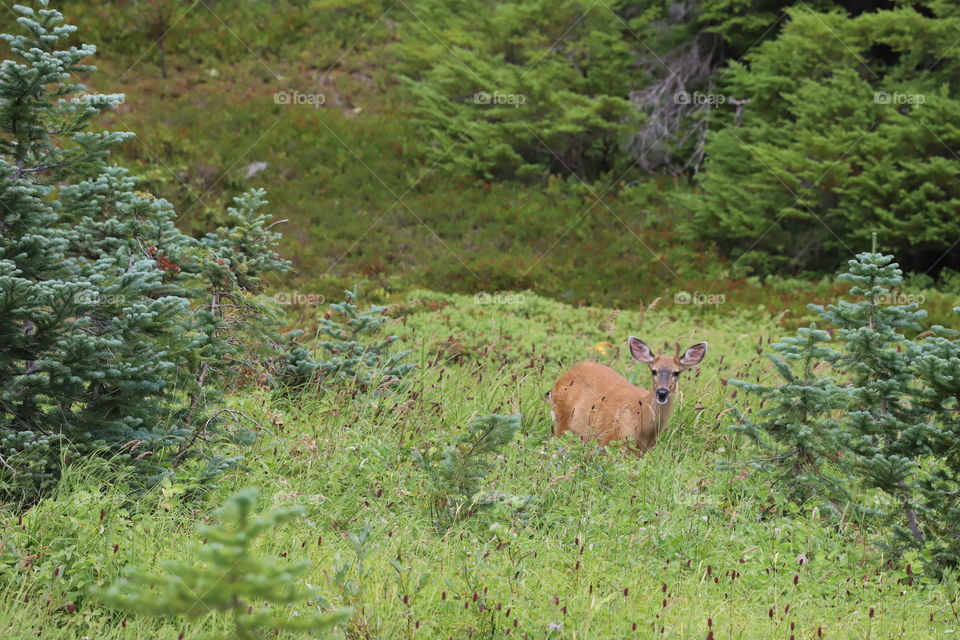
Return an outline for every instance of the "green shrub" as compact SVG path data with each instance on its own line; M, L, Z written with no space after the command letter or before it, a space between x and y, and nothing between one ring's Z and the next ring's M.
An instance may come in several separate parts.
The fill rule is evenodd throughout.
M520 0L479 3L430 0L417 4L416 16L406 17L401 24L400 56L415 109L411 115L429 135L428 160L472 175L511 179L543 178L550 174L574 174L588 180L615 168L622 157L621 136L634 111L628 101L635 40L625 22L605 6L586 6L576 1Z
M733 63L718 90L729 97L750 100L737 124L732 110L718 110L706 148L707 159L697 192L684 198L694 215L690 231L716 242L727 253L758 269L833 269L858 246L865 246L875 232L881 244L894 250L908 270L924 271L932 267L957 266L958 253L945 253L960 232L956 210L960 197L955 178L960 163L952 150L958 145L960 54L953 46L960 23L960 13L943 3L926 2L851 16L842 12L820 13L793 8L780 36L751 50L744 63Z
M198 526L205 543L195 545L188 560L164 562L164 574L154 575L138 568L127 569L124 578L103 591L99 596L108 604L140 615L201 617L217 612L229 613L232 630L218 634L209 634L209 638L248 640L273 637L280 631L316 634L323 634L350 614L349 610L304 614L282 611L282 607L295 605L317 607L319 596L297 582L309 566L309 561L290 563L257 554L254 545L257 538L283 523L301 516L304 511L301 506L274 510L260 516L253 516L258 491L250 488L235 493L215 514L218 523Z
M3 35L13 57L0 66L0 200L3 233L0 242L0 434L0 495L29 499L56 480L61 463L80 456L97 455L137 467L146 479L153 482L182 460L223 423L224 413L208 411L217 385L230 370L226 360L248 349L241 342L259 344L270 319L251 298L264 274L288 268L271 249L278 237L266 230L260 191L238 199L230 226L199 241L180 232L174 224L175 214L169 202L139 190L127 170L108 163L110 149L133 134L86 131L94 116L121 103L123 95L85 94L70 78L93 69L81 63L96 51L91 45L58 49L75 31L41 1L39 10L18 6L20 35ZM213 475L232 462L213 456L207 469Z
M897 544L925 548L939 565L960 563L960 507L956 496L960 495L960 413L960 347L956 331L934 326L913 342L904 338L903 331L920 329L926 314L915 305L891 305L903 275L891 256L863 252L838 279L851 284L850 293L856 301L842 300L826 307L810 306L830 328L829 332L814 325L772 346L778 355L770 355L784 381L775 385L737 381L730 382L764 399L756 416L742 415L736 429L744 432L768 450L767 462L759 465L777 473L788 499L801 503L811 500L839 518L844 514L877 516L891 527Z
M427 502L435 524L441 526L468 516L475 510L492 504L496 501L495 497L480 494L482 482L492 467L490 458L499 454L502 449L511 442L521 426L521 414L507 415L494 415L474 418L467 429L442 450L416 454L415 458L428 477L431 487Z
M730 60L739 60L761 41L775 38L789 17L785 13L796 3L782 0L702 0L693 21L703 29L722 38L724 44L723 55ZM825 11L841 7L845 4L836 0L811 0L803 4L809 9Z
M381 326L392 319L384 313L388 307L373 305L362 311L356 303L357 291L348 290L344 301L330 305L331 310L319 319L319 332L323 339L316 343L325 353L322 359L316 358L310 349L296 341L304 332L298 330L292 333L281 377L285 384L293 388L316 385L345 382L363 389L387 389L394 386L416 366L403 361L410 352L388 353L396 340L395 335L379 336Z

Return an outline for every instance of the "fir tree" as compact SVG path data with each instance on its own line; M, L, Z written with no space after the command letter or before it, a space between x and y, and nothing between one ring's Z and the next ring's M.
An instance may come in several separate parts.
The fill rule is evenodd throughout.
M81 62L96 52L92 45L66 46L75 29L43 0L36 9L16 5L20 35L2 35L13 57L0 65L0 339L0 494L28 498L56 479L58 465L77 456L100 454L136 465L149 481L167 472L174 451L182 461L190 445L214 428L204 394L219 379L203 371L242 349L236 334L224 330L224 312L215 304L224 294L246 299L254 290L260 273L287 267L270 250L277 237L268 233L262 213L250 213L262 205L262 193L240 199L231 228L198 241L178 231L171 203L136 189L136 180L125 169L109 164L109 149L133 135L128 133L86 131L92 117L121 103L123 95L88 94L72 78L95 69ZM246 332L263 314L248 313L249 323L233 323ZM204 473L215 473L230 461L213 459Z
M909 269L924 271L935 263L957 269L959 252L945 253L960 232L956 211L960 195L955 178L960 162L952 152L960 119L960 60L953 35L960 27L960 13L954 3L928 1L896 4L852 17L842 11L818 12L807 2L790 9L780 34L751 50L742 62L731 63L716 93L749 101L740 112L729 107L714 109L703 171L698 178L701 189L684 198L694 213L689 231L716 241L722 250L738 257L741 264L759 269L836 269L853 246L867 246L874 231L883 246L890 247ZM736 17L722 31L742 26L744 18ZM925 61L938 60L933 69ZM724 3L710 2L716 10Z
M84 88L69 81L74 74L92 69L80 63L95 52L90 45L57 50L53 47L74 33L55 10L16 7L24 35L3 35L16 59L0 64L0 126L6 135L0 140L0 214L4 231L0 240L0 341L0 430L6 434L0 443L5 472L0 480L6 489L29 494L55 477L56 456L48 455L38 484L31 476L39 463L34 456L56 441L82 453L110 444L130 443L127 458L166 446L184 435L183 427L169 421L170 406L163 392L165 381L176 374L176 362L170 356L189 347L175 328L189 301L170 293L162 272L140 243L141 235L131 231L134 226L161 234L169 210L160 202L145 200L132 191L132 182L122 169L107 166L108 148L130 136L122 133L85 133L89 120L103 109L116 106L123 96L87 95L68 98Z
M194 546L189 560L163 563L164 574L155 575L138 568L127 569L125 577L101 593L101 598L109 604L140 615L200 617L217 612L226 612L230 617L233 629L221 634L209 634L209 638L248 640L272 637L279 631L322 634L350 614L348 610L303 614L281 610L285 606L313 606L320 598L298 582L309 567L309 561L290 563L258 554L254 545L258 537L280 525L303 515L303 507L276 509L258 517L253 514L258 491L250 488L236 493L214 514L218 523L199 525L199 532L206 542Z
M902 330L919 331L926 313L915 306L886 304L894 287L902 284L902 273L892 257L874 253L865 253L850 261L849 272L839 275L839 280L851 283L850 294L862 298L854 303L843 300L826 308L812 306L825 320L838 328L837 337L846 345L840 363L848 374L851 400L844 417L844 427L849 436L847 444L860 477L866 485L881 489L903 505L906 524L919 542L925 538L917 524L910 483L916 467L916 458L930 452L923 444L923 428L917 424L926 418L911 407L916 388L913 374L904 355L910 349Z
M521 425L521 414L507 415L492 414L475 418L462 433L443 449L424 455L417 451L415 458L420 466L428 475L432 488L428 503L436 525L440 526L467 516L471 507L480 508L494 502L479 495L482 482L492 467L490 458L496 455L513 440Z
M919 332L925 313L914 304L902 305L888 304L902 281L902 272L891 256L872 252L859 254L840 279L850 283L853 301L843 300L826 307L810 305L834 330L838 350L824 345L831 340L828 333L812 326L774 346L785 358L773 357L784 383L769 386L733 381L737 385L763 398L764 408L753 417L742 413L736 429L744 431L773 454L762 466L781 469L791 477L791 484L803 497L825 500L839 511L878 515L893 528L894 540L902 545L926 546L940 563L960 562L960 504L960 472L958 404L960 400L960 347L954 331L937 326L909 341L903 332ZM797 376L787 361L802 362L802 376Z
M920 386L912 396L912 408L917 415L926 417L910 435L915 440L922 439L922 446L928 450L929 459L937 463L922 465L914 488L919 496L916 501L926 536L937 541L936 559L943 563L957 563L960 556L960 449L957 445L960 440L960 345L957 340L957 332L934 326L934 334L920 343L911 345L907 353L911 370L919 381ZM960 316L960 306L953 311Z
M228 208L227 224L201 238L196 258L185 268L190 272L194 312L187 320L198 341L189 357L192 361L183 385L188 391L190 401L185 420L193 426L192 438L181 444L177 459L178 463L199 434L198 429L217 429L229 414L218 412L212 421L198 422L203 413L202 408L222 399L220 382L243 371L256 372L265 368L267 361L275 357L280 337L276 330L279 319L276 309L255 297L262 291L264 275L289 271L290 263L276 254L275 247L281 236L271 229L276 224L264 210L268 205L264 190L254 190L235 198L233 207Z
M846 390L832 377L823 376L818 369L823 363L834 364L840 357L840 353L830 346L832 339L829 333L814 324L807 328L800 328L795 337L787 337L771 346L777 354L765 354L775 365L782 382L777 385L765 385L736 380L730 380L733 385L763 397L766 405L752 418L737 412L740 422L733 429L744 432L763 447L771 457L759 467L769 467L771 463L778 463L783 473L781 479L788 488L787 497L801 504L817 494L832 501L842 501L848 493L841 476L831 472L830 463L835 462L838 443L844 439L841 424L834 413L846 403ZM799 372L793 372L799 364Z
M315 356L312 351L296 341L304 333L299 330L290 334L282 375L287 385L294 388L312 384L346 382L363 389L388 389L394 386L416 366L402 361L409 355L408 351L389 353L398 338L394 335L380 336L380 328L391 319L384 314L387 307L374 304L362 311L357 303L358 292L348 290L344 301L330 305L330 311L319 318L319 334L321 338L317 344L325 353L321 356Z

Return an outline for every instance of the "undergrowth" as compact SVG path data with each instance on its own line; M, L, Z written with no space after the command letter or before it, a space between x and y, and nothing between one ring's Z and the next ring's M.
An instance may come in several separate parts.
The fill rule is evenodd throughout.
M264 509L303 505L303 519L280 524L255 544L257 553L310 564L302 580L327 597L330 608L351 607L355 613L339 630L358 638L507 637L659 637L725 637L930 638L960 630L953 612L956 596L883 553L875 543L883 534L868 521L841 520L829 523L771 495L767 481L737 463L718 469L719 459L734 463L751 451L745 438L723 429L727 402L741 402L727 379L769 380L776 373L756 349L781 331L773 317L728 317L716 323L661 307L643 313L573 308L531 295L494 309L469 297L420 293L410 298L406 321L387 326L408 344L414 365L408 393L386 395L346 388L326 394L283 399L260 395L232 397L235 407L265 425L243 468L210 494L183 493L174 482L132 502L124 492L123 481L98 468L72 465L56 491L24 514L6 506L0 519L0 628L11 637L188 637L222 628L226 621L216 616L203 622L129 617L91 601L89 586L114 583L127 563L153 571L166 560L183 557L194 538L195 527L237 487L261 486ZM551 439L543 394L563 368L580 359L595 358L632 377L635 370L618 346L629 332L649 341L707 339L716 355L682 383L673 423L643 460L571 439ZM426 501L431 484L416 461L414 451L440 450L460 436L474 417L493 413L523 415L516 437L496 455L478 490L531 498L521 510L502 502L436 529Z

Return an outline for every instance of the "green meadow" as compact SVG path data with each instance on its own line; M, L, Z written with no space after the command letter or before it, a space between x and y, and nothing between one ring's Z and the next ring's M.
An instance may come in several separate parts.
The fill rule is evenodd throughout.
M181 555L197 537L195 525L207 517L203 504L217 504L238 487L259 486L263 508L305 504L306 518L271 531L262 541L262 551L286 561L306 559L312 564L305 581L333 605L354 608L341 633L350 638L528 637L533 638L704 638L712 631L715 638L944 638L958 628L951 602L940 589L914 578L909 560L888 557L874 545L879 533L867 523L833 525L775 500L767 481L755 477L744 462L751 454L746 442L724 429L733 392L727 378L765 379L773 368L756 354L761 345L783 332L772 316L755 313L706 317L667 305L637 312L570 306L526 293L483 305L468 296L413 292L404 304L404 315L390 325L407 344L418 367L405 394L389 397L343 389L284 401L259 392L237 393L229 403L263 426L254 446L241 448L246 463L198 503L180 482L166 483L134 501L106 465L73 466L54 492L24 514L6 513L2 530L7 569L0 623L18 637L171 638L217 628L217 617L197 621L129 618L90 604L68 615L62 602L84 597L86 585L110 583L128 563L152 566ZM577 438L554 439L543 394L566 365L593 357L627 374L647 376L616 345L624 331L658 342L707 340L711 346L703 366L682 378L679 407L657 446L642 459L581 443ZM484 489L515 497L446 528L437 529L424 502L426 478L411 456L449 440L475 415L521 412L522 431L497 459ZM729 469L718 470L718 460L735 462Z
M812 307L849 298L850 285L835 278L855 255L875 247L900 259L904 278L880 305L919 303L929 315L874 360L930 338L953 346L953 361L933 381L955 389L960 373L954 335L960 291L956 180L960 158L960 51L953 51L960 15L950 2L671 2L266 0L67 0L51 3L76 26L56 47L97 44L93 65L41 83L27 73L0 73L0 627L3 639L94 640L327 637L275 631L241 636L233 624L255 597L210 612L198 592L195 615L139 615L104 597L108 584L127 589L130 568L161 574L176 560L195 569L217 509L243 488L258 488L257 512L301 505L305 514L262 531L250 547L278 569L308 563L294 581L311 595L265 609L280 620L345 610L329 637L354 639L928 639L960 635L956 556L934 556L935 540L894 540L895 500L855 483L860 511L815 496L794 500L801 466L791 468L732 426L770 406L731 383L782 384L771 346L819 318ZM573 436L555 437L545 394L564 371L586 359L609 366L638 386L649 386L649 370L629 356L629 335L666 354L705 340L709 345L703 364L681 375L670 424L643 458ZM482 459L478 491L457 502L436 469L464 451L475 418L520 415L516 436ZM943 481L941 511L920 513L951 543L960 536L959 485L937 475L937 464L960 469L951 440L939 460L923 451L907 461L917 483ZM86 106L52 106L66 77L85 93L125 94L92 117L90 131L135 131L101 151L87 138L61 138ZM345 289L384 326L340 333ZM227 212L235 197L264 188L264 214ZM724 100L678 112L680 88ZM109 302L70 306L79 282ZM942 424L956 424L958 395L936 406ZM414 368L394 378L383 361L388 351ZM184 303L174 314L150 315L168 296ZM125 166L139 181L130 185L106 166ZM58 272L58 265L94 267L95 275ZM130 321L98 344L83 340ZM64 281L69 295L35 293ZM841 470L843 450L823 454ZM0 44L5 59L16 58L9 39ZM803 380L830 373L821 362ZM837 405L809 423L845 412ZM852 386L853 366L836 375Z

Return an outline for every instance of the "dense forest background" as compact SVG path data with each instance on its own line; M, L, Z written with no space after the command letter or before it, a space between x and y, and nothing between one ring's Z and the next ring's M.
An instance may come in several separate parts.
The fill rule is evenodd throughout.
M895 254L910 276L908 287L960 293L960 221L957 192L960 103L957 99L960 11L952 2L722 0L647 2L336 0L222 1L127 0L62 3L80 27L76 39L100 43L93 89L123 86L127 102L101 122L106 127L140 133L122 147L123 160L177 206L181 228L196 232L211 229L231 198L250 186L268 187L274 208L287 219L284 252L294 259L293 289L314 299L362 281L383 297L416 286L459 292L529 289L568 302L630 306L687 291L770 308L809 301L829 292L822 279L878 238L878 248Z

